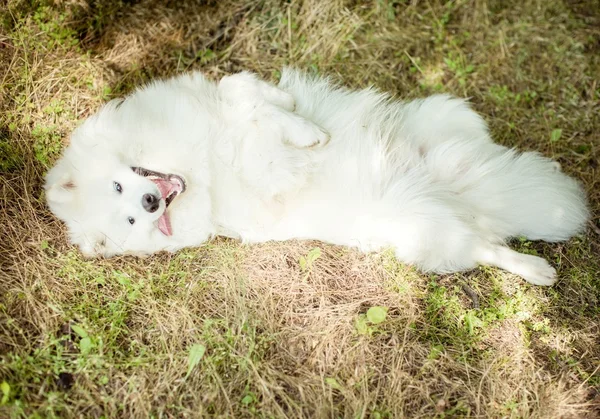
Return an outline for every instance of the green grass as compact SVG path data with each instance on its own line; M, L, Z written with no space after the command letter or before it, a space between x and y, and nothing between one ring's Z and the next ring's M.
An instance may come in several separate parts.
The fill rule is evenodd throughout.
M422 417L593 417L599 414L600 366L600 236L597 219L600 208L599 143L600 119L600 2L466 1L439 2L367 1L242 2L233 0L171 5L160 1L123 2L108 0L91 3L10 0L0 15L0 220L0 416L5 417ZM517 240L511 245L520 251L545 257L558 269L560 281L550 289L534 287L502 271L484 267L458 275L429 276L394 261L391 252L369 255L320 243L295 242L245 246L221 238L200 248L142 259L85 260L67 241L64 228L44 207L42 177L58 156L74 127L107 100L125 94L143 82L189 70L201 70L214 79L238 70L249 70L276 81L284 64L325 75L353 87L374 86L405 99L443 92L468 97L489 124L494 138L501 144L539 151L558 160L565 171L581 180L588 193L595 223L585 235L560 245Z

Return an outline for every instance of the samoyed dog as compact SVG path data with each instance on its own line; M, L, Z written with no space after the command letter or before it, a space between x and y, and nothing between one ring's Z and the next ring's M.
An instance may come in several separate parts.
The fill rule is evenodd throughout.
M246 72L222 78L218 84L194 73L147 85L123 100L113 100L74 131L69 147L48 174L45 187L48 206L68 227L71 241L87 256L142 255L199 245L218 234L250 243L294 239L310 239L372 251L393 247L398 259L428 272L447 273L471 269L480 264L498 267L520 276L532 284L553 285L557 273L545 259L511 250L505 241L520 235L532 240L563 241L583 230L589 215L584 191L576 181L561 172L559 164L535 152L521 153L492 142L484 120L462 100L443 95L401 103L373 90L352 91L294 70L285 70L277 87Z

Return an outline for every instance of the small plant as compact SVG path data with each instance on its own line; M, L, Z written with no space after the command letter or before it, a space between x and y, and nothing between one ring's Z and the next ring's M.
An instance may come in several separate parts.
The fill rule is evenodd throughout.
M79 346L80 351L82 355L86 355L95 347L95 343L85 330L81 327L76 325L71 325L71 329L80 337Z
M332 377L328 377L323 381L330 387L336 390L341 391L342 389L342 387L336 379Z
M0 172L9 172L14 170L18 168L22 163L22 159L19 153L9 142L4 140L0 138Z
M317 247L310 250L306 256L301 256L299 259L299 264L302 272L305 272L304 280L308 279L309 274L312 270L314 262L321 257L321 249Z
M256 395L255 395L252 393L248 393L241 399L241 403L246 406L250 406L252 404L256 401Z
M34 13L33 18L42 32L49 38L48 44L48 48L52 48L57 45L66 46L74 46L78 44L77 33L66 25L66 15L57 13L49 7L41 7Z
M476 310L468 310L463 317L463 322L470 336L476 335L476 329L483 328L484 324L483 320L478 317Z
M141 294L141 290L147 285L144 280L140 278L139 282L134 283L131 279L129 275L123 272L115 271L113 274L116 279L120 285L122 285L126 292L127 298L130 302L137 300Z
M458 81L461 86L465 86L468 75L474 72L475 68L473 64L466 64L462 58L451 54L450 56L444 59L444 61L449 70L454 74L454 76Z
M524 237L519 237L519 246L518 251L522 253L529 254L536 256L540 255L539 254L538 251L534 248L533 247L533 243L526 238Z
M553 129L550 136L550 142L554 143L559 141L562 135L562 129Z
M187 379L193 370L199 363L203 357L206 351L206 347L201 344L195 344L190 347L188 358L188 369L185 378Z
M61 138L56 126L50 126L36 125L31 132L34 142L33 146L36 159L45 166L48 167L54 158L59 155L62 147Z
M2 397L0 401L0 406L5 405L8 403L11 392L11 388L7 381L3 381L0 385L0 389L2 393Z
M443 345L439 344L436 344L431 347L431 349L427 358L430 360L434 360L439 358L444 352L445 349Z
M374 306L369 308L365 314L360 314L355 322L355 326L356 330L359 335L366 335L371 336L374 332L378 330L376 326L384 322L387 316L388 308L380 306Z

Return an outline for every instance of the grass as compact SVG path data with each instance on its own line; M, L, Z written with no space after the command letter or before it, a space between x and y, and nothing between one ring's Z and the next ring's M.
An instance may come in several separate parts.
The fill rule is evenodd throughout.
M519 1L350 1L336 0L164 2L158 1L10 1L0 13L0 241L0 417L15 417L397 417L594 417L600 414L600 176L598 166L600 155L600 4L597 0ZM536 288L502 271L486 268L449 276L426 276L396 262L388 253L368 255L321 243L293 242L246 246L223 239L173 255L86 261L67 242L64 228L45 208L41 181L79 121L94 112L106 100L126 93L142 82L188 70L201 70L213 79L245 68L275 81L283 64L330 76L352 87L376 86L406 99L443 91L468 97L489 123L495 140L503 144L538 150L557 159L566 171L585 183L595 218L586 235L558 245L516 241L514 247L548 258L559 269L560 281L551 289Z

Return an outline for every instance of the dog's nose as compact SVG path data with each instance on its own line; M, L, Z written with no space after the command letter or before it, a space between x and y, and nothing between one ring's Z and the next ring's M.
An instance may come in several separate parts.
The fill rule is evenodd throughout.
M159 199L156 195L152 194L144 194L142 198L142 205L145 210L151 213L152 213L158 210L159 206Z

